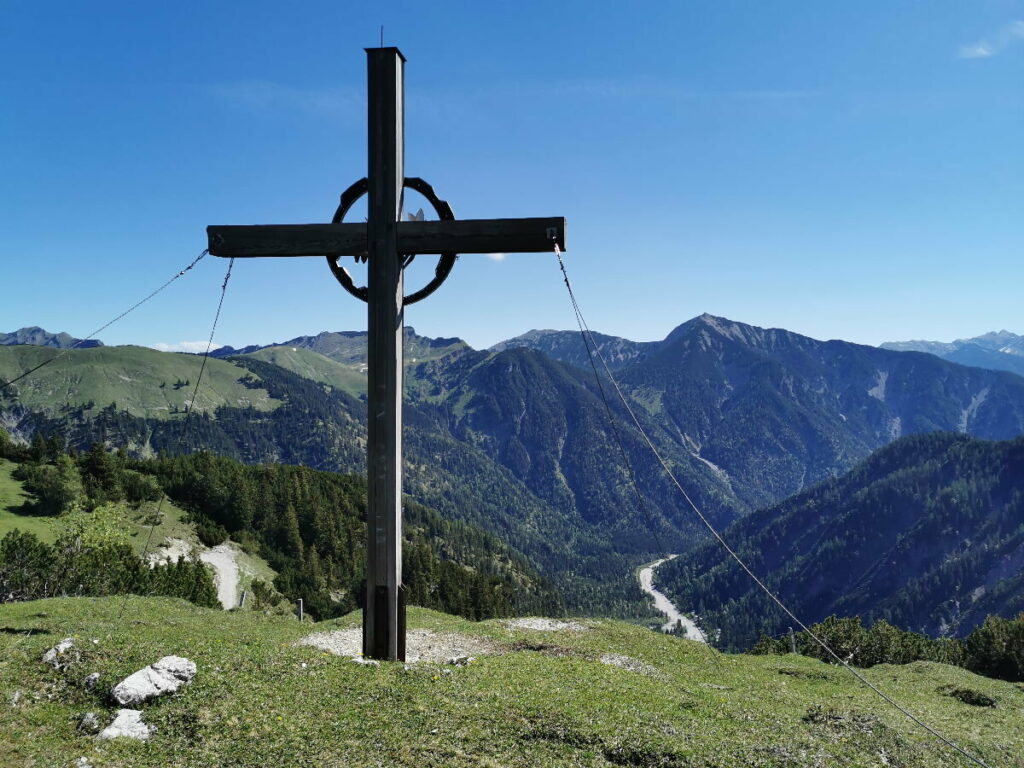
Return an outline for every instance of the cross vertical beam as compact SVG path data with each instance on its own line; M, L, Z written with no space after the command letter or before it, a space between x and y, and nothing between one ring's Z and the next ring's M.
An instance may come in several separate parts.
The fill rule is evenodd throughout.
M434 280L408 298L416 301L433 292L448 275L444 260L460 253L507 253L550 252L556 246L565 250L565 218L502 219L414 221L400 222L404 183L416 181L422 192L423 180L404 178L404 58L397 48L366 49L368 64L368 179L355 182L343 195L335 223L243 226L210 225L207 230L210 255L233 258L260 257L329 256L334 275L350 293L368 302L367 578L363 622L363 652L366 657L385 660L405 660L405 610L402 578L402 418L404 322L403 273L407 254L442 254ZM336 257L343 255L368 258L368 286L358 290L340 277ZM350 193L358 196L364 189L369 199L367 224L342 222Z
M397 48L368 48L368 217L366 233L368 249L368 438L367 587L363 634L364 656L385 660L405 660L404 601L400 599L402 564L402 417L404 320L403 313L403 262L398 250L398 223L401 211L404 176L404 58Z

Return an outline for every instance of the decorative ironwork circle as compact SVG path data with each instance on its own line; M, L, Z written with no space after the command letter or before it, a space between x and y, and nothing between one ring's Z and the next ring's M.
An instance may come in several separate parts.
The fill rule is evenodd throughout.
M420 290L403 297L403 307L422 300L435 292L448 277L457 259L457 252L446 252L441 254L433 278ZM418 177L406 177L403 186L418 192L430 202L440 220L454 220L455 216L448 202L440 199L429 183ZM336 279L347 292L364 302L368 301L368 289L364 286L357 288L348 270L340 265L338 256L326 256L327 263ZM340 202L331 223L340 223L355 202L368 192L368 180L364 177L353 184L341 195ZM405 258L403 266L407 266L416 254L402 254ZM367 261L368 255L364 253L355 257L357 261Z

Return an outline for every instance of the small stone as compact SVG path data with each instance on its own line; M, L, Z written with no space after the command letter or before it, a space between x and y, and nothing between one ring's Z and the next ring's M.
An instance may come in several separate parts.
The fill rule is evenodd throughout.
M194 678L197 670L195 663L188 659L176 656L166 656L149 666L134 673L116 685L111 691L112 697L121 705L137 705L154 698L174 692Z
M59 670L78 660L78 653L72 653L75 648L73 638L68 637L63 640L55 646L46 651L42 657L42 661L52 666L54 669Z
M448 664L460 667L464 667L476 661L475 657L463 655L452 657L448 660Z
M362 665L369 666L379 666L379 661L371 659L367 659L361 656L355 657L354 655L350 660L355 663Z
M93 764L91 762L88 757L83 756L75 760L74 766L76 768L93 768Z
M138 710L126 709L119 709L112 723L98 734L97 739L129 738L146 741L155 730L154 726L145 724L142 720L142 712Z
M21 690L16 690L12 696L10 702L10 706L15 709L20 703L23 697Z
M84 679L83 684L86 690L93 690L96 686L101 676L99 672L95 672L90 674Z
M78 730L88 733L98 733L102 728L100 720L96 713L92 712L86 712L81 717L78 724Z

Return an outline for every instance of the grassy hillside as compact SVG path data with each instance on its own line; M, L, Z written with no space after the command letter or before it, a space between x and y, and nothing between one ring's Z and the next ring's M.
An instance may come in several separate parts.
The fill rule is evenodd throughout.
M24 514L20 511L28 496L23 490L21 482L11 477L11 473L17 465L10 461L0 458L0 539L11 530L18 529L32 533L47 542L53 542L51 519Z
M0 379L9 380L49 359L61 357L14 386L19 404L33 410L42 410L52 414L71 408L91 405L96 410L116 402L117 410L151 418L167 418L173 413L183 411L192 395L202 361L200 357L159 351L135 346L103 347L65 352L51 348L24 345L0 347ZM195 408L196 412L211 412L221 406L269 411L279 405L265 390L246 385L240 380L252 374L227 362L210 358L207 363ZM12 393L6 389L2 394L10 399Z
M354 396L365 394L367 385L366 364L362 363L345 364L332 359L311 349L285 346L271 346L246 355L252 358L277 365L305 378L338 388Z
M367 371L365 347L365 334L347 334L325 333L315 337L301 337L292 343L266 347L244 354L248 357L277 365L307 379L330 385L357 397L367 392ZM419 380L422 364L435 362L470 350L464 343L456 339L433 339L417 336L412 329L407 328L404 347L405 365L407 369L406 388L422 385L428 390L431 383Z
M310 632L358 626L358 615L315 625L254 613L216 612L169 599L129 598L122 617L120 598L51 600L0 606L0 697L5 711L0 760L4 766L69 765L84 755L97 768L112 766L524 766L902 766L909 768L967 765L837 669L803 657L721 656L704 646L612 621L588 621L586 631L544 632L511 628L500 619L476 624L421 609L410 610L409 628L482 637L503 654L481 655L466 668L433 663L364 666L294 642ZM1019 688L935 663L869 669L868 677L992 766L1024 767L1024 692ZM182 654L197 662L197 679L175 696L142 706L145 721L159 729L149 742L99 742L75 729L82 712L96 711L105 726L114 716L104 692L126 675L167 654ZM67 636L77 638L82 661L59 673L39 661L44 651ZM949 687L980 692L995 699L997 707L973 706L949 695ZM86 691L81 680L94 671L102 676L95 692ZM635 669L602 663L611 653Z

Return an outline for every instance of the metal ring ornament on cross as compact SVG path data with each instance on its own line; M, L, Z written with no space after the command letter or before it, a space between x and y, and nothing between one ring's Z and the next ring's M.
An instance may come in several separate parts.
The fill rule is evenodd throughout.
M445 252L440 255L433 279L418 291L403 297L403 306L407 306L423 299L435 292L448 277L457 259L458 254L454 252ZM440 199L436 194L431 185L420 178L406 177L402 186L418 192L429 201L440 220L454 220L455 216L448 202ZM348 270L339 264L340 256L326 256L327 263L336 279L347 292L364 302L368 301L368 287L356 287ZM368 180L364 177L350 186L341 196L339 204L331 223L341 223L353 204L368 191ZM403 269L411 261L415 254L403 254ZM367 261L367 253L355 256L357 261Z

